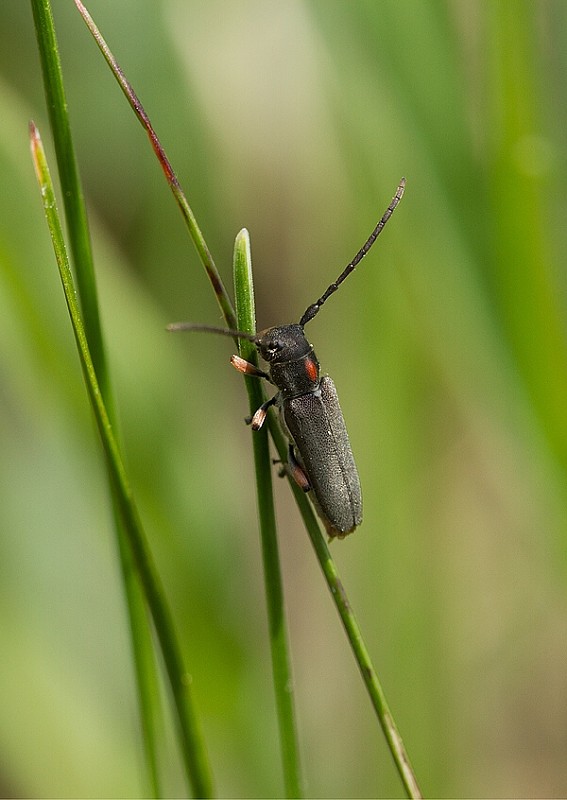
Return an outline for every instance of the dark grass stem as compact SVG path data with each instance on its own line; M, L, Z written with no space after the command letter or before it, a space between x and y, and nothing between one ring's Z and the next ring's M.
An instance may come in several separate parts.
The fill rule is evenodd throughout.
M68 232L85 332L101 392L110 420L115 423L114 404L99 312L97 291L88 221L73 144L54 24L49 0L32 0L32 9L44 82L44 86L63 196ZM112 486L110 485L113 508L113 516L126 603L137 688L143 744L146 757L149 791L152 796L160 796L157 748L161 715L160 698L153 643L141 586L132 565L132 557Z
M228 327L234 330L237 326L234 312L231 302L207 245L192 210L180 185L176 175L145 110L103 37L81 0L74 0L77 7L136 116L146 131L164 174L183 216L196 249L208 276Z
M193 706L190 675L185 668L175 633L171 615L160 580L147 543L118 446L97 378L79 308L74 281L68 261L51 179L37 127L31 123L30 128L32 155L62 283L76 341L87 390L103 446L114 496L133 559L154 621L175 703L183 757L187 775L195 796L210 797L212 792L208 763Z
M290 798L303 797L293 686L289 653L282 580L278 547L272 481L272 468L267 426L252 434L256 478L258 510L260 528L274 685L279 726L281 751L286 795ZM256 326L249 233L244 229L237 235L234 253L234 281L237 324L238 330L256 334ZM252 377L245 377L250 404L250 415L254 414L265 399L261 381ZM241 357L257 365L257 352L253 343L240 338L239 351Z

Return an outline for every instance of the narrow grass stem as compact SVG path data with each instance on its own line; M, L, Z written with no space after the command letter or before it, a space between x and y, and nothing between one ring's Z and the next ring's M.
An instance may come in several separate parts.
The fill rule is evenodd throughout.
M193 242L211 283L220 307L229 328L236 328L236 321L231 302L215 264L192 210L180 185L177 177L145 110L103 37L81 0L74 0L78 9L135 114L146 131L168 183L185 220Z
M267 428L252 433L257 488L258 508L262 549L274 686L277 708L285 788L287 797L296 798L303 796L293 686L289 654L282 579L278 549L272 481L272 468L269 449ZM256 328L249 234L243 229L236 238L234 254L234 276L237 322L238 330L256 334ZM257 378L247 377L246 383L250 404L250 414L254 413L264 400L261 383ZM257 365L256 347L251 342L241 339L238 344L241 357Z
M53 19L49 0L32 0L32 9L44 81L44 85L63 195L68 231L85 331L100 388L110 419L115 422L114 403L99 312L98 297L87 214L74 149ZM149 792L154 796L160 796L157 743L161 714L161 708L154 649L143 592L136 574L132 567L132 557L111 481L109 483L113 506L113 516L125 596L138 695L143 742L148 773Z
M363 639L361 631L349 601L335 564L331 556L312 507L305 494L290 477L289 482L332 597L337 609L374 709L403 784L410 798L421 798L422 794L406 750L388 705L382 688ZM281 459L287 459L287 444L281 430L275 413L270 409L268 422L271 434Z
M75 267L77 284L84 323L102 391L110 409L111 395L106 364L106 356L99 313L95 274L86 209L74 149L50 0L31 0L36 34L44 81L46 101L52 132L61 184L71 252Z
M196 797L209 797L212 791L208 762L193 706L190 676L185 667L174 631L173 621L157 571L149 550L113 429L98 382L78 304L74 282L68 261L51 179L38 129L31 122L30 129L32 155L63 287L76 341L87 390L103 446L114 495L135 564L155 625L176 706L184 761L189 779Z

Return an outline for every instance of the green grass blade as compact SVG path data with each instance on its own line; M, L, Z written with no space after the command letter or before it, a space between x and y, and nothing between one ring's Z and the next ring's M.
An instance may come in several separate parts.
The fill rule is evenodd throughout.
M113 492L152 616L160 643L177 710L177 717L183 746L182 751L187 773L195 795L199 797L209 797L212 791L209 767L194 710L190 686L190 676L184 666L175 635L172 619L159 578L149 550L113 429L97 379L79 309L75 287L68 261L49 171L38 131L32 123L30 127L32 155L63 287L76 341L87 390L101 439L112 484Z
M47 104L54 141L72 254L77 278L78 296L81 305L85 331L102 396L111 421L115 421L114 405L98 305L98 298L87 214L76 161L53 19L49 0L31 0ZM154 649L142 590L132 567L132 558L116 501L116 497L111 484L114 524L118 546L128 617L139 703L143 743L146 756L150 792L154 796L160 796L157 749L157 742L161 713Z
M86 211L73 144L51 7L50 0L31 0L38 47L41 62L47 105L54 142L66 216L68 221L68 232L85 328L103 396L108 400L111 396L98 306L95 273Z
M283 589L277 539L272 483L272 467L267 427L252 433L262 549L274 686L277 706L284 778L287 797L303 797L294 698L285 614ZM236 238L234 253L234 277L237 325L239 330L252 333L256 331L249 234L243 229ZM253 414L265 399L261 382L255 377L246 377L246 383L250 404L250 413ZM257 365L256 348L252 342L240 339L239 348L241 357Z
M409 797L418 798L422 797L417 780L364 641L351 605L312 508L304 492L290 478L289 482L302 515L326 581L340 616L348 639L396 766ZM262 430L253 434L253 441L258 489L259 507L262 530L267 597L272 633L272 619L277 625L283 618L283 602L272 497L271 465L266 436ZM237 239L235 250L235 290L238 326L240 330L255 333L255 318L248 232L242 231ZM281 431L275 414L271 410L269 427L282 461L287 461L287 444ZM260 382L252 377L246 379L252 413L259 407L265 398ZM240 355L247 360L257 364L256 349L251 342L240 340ZM283 657L272 640L275 681L278 692L277 659Z
M112 482L108 474L111 491L114 522L117 536L128 614L129 625L140 710L140 718L144 751L147 765L149 790L152 797L162 797L158 764L158 743L162 718L154 645L149 627L143 589L137 577L135 562L124 527L115 493L112 489Z

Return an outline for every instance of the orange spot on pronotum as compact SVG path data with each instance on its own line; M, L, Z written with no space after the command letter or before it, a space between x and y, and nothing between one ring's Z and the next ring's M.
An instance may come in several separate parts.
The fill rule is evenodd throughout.
M318 370L316 362L309 358L307 358L305 362L305 368L309 378L313 381L316 381L318 376Z

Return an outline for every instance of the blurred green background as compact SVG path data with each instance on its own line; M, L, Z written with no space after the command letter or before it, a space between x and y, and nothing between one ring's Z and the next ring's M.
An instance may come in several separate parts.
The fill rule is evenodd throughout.
M358 250L387 205L402 174L407 177L406 197L371 254L307 330L322 364L338 387L363 485L366 518L359 532L331 547L425 794L440 797L566 796L567 790L567 443L566 248L567 6L564 2L264 0L91 0L87 5L152 117L228 286L234 236L245 225L251 233L259 328L297 320ZM53 1L75 142L91 218L102 310L127 459L142 515L183 639L219 794L237 797L281 797L282 790L256 516L246 397L240 377L227 365L232 343L216 337L169 336L163 328L174 319L221 323L214 298L151 149L70 0ZM30 6L17 0L0 3L0 793L4 796L138 796L145 787L129 641L103 466L29 155L27 121L37 122L54 165ZM287 486L277 481L277 504L301 743L309 795L316 798L404 795ZM168 794L184 792L174 748L164 747Z

